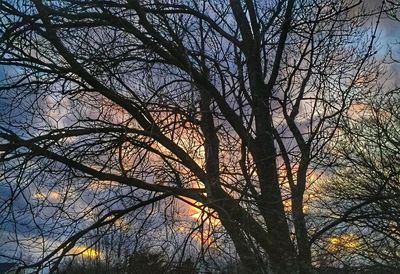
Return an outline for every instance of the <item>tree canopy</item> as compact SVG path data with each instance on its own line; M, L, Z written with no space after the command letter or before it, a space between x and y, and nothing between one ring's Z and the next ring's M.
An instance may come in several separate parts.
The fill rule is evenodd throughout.
M389 176L380 164L394 161L399 146L395 134L386 134L362 124L352 127L349 120L363 106L374 105L368 100L395 88L383 84L386 67L376 45L380 21L387 10L396 11L396 6L383 2L371 8L361 1L345 0L295 0L241 1L236 0L168 1L161 0L91 1L6 0L0 3L0 63L6 70L0 85L1 115L0 121L1 184L1 222L7 231L30 236L12 238L12 243L42 246L42 255L29 265L40 268L48 264L56 272L62 258L77 248L82 239L116 224L129 216L133 226L153 217L152 228L167 226L177 231L184 220L177 217L182 207L198 208L200 216L201 245L225 251L231 242L245 270L250 273L312 273L321 244L332 253L332 234L355 220L373 220L361 210L386 216L383 205L399 198L398 167L390 177L392 187L382 191L368 186L376 173ZM397 211L388 217L389 227L399 220ZM338 214L326 217L325 206ZM381 151L382 143L396 153ZM167 237L168 232L143 237ZM336 183L353 175L355 181ZM376 162L375 152L384 158ZM372 120L373 128L383 128ZM357 195L365 195L358 203ZM374 194L361 192L365 188ZM203 239L206 230L209 238Z

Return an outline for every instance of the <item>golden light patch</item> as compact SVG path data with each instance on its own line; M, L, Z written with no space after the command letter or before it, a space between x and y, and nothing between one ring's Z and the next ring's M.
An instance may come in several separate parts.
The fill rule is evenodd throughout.
M114 219L113 223L118 229L123 230L129 230L130 226L130 223L124 219L123 218L119 218L115 220ZM109 216L104 220L107 221L112 221L114 218L114 216Z
M70 252L68 253L76 255L82 255L83 257L90 258L95 259L93 258L98 258L100 255L100 253L94 249L89 247L83 246L77 246L73 248L72 248Z
M187 215L193 219L194 219L199 222L203 222L215 226L219 226L220 224L220 220L215 216L214 216L212 211L208 208L199 202L191 201L193 205L188 205L187 212L188 210Z
M46 199L46 195L42 192L37 192L33 194L32 197L39 200L43 200Z
M336 252L340 250L350 250L358 248L360 246L360 242L358 238L352 234L343 234L345 235L336 236L332 236L327 239L328 243L328 250L331 252Z
M60 193L55 191L43 192L38 191L32 195L33 198L39 200L44 200L46 199L54 201L54 200L58 200L60 197L61 196Z
M113 187L119 186L119 183L112 181L108 181L96 180L94 179L89 183L88 188L92 190L103 190L108 188Z
M194 200L182 197L182 199L185 203L181 202L181 214L184 218L182 224L178 225L176 229L178 231L181 233L190 233L191 238L199 244L206 245L212 247L215 240L213 236L213 230L217 227L221 225L221 223L216 214L209 208L205 206L201 203ZM196 226L200 225L196 231L193 231L193 224Z

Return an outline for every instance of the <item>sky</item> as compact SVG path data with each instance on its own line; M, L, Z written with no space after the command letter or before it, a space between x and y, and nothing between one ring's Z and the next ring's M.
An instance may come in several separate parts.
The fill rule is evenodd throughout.
M382 53L385 53L388 45L400 41L400 23L389 20L384 17L379 27L380 33L380 37L379 41L382 46ZM391 70L396 75L400 75L400 66L395 64L390 66ZM0 65L0 82L4 79L6 71L5 67ZM372 7L380 5L381 1L373 0L367 0L368 4ZM400 53L400 45L395 52L395 58L397 53ZM4 195L5 192L1 192L0 198L5 198ZM0 107L2 107L2 102L0 97ZM4 236L4 230L3 233Z
M378 42L381 47L381 54L384 55L388 53L389 47L392 48L394 58L400 57L400 22L389 18L387 15L382 15L379 25L378 32ZM394 79L398 79L400 75L400 64L389 64L390 71L394 74ZM382 1L378 0L364 0L368 7L373 8L378 8L382 5ZM374 25L376 22L376 16L374 19ZM398 12L399 16L400 19L400 12ZM397 59L400 60L400 58Z

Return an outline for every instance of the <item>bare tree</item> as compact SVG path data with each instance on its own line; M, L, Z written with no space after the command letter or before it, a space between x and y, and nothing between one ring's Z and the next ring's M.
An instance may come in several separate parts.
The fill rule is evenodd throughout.
M36 184L39 189L50 186L65 194L59 204L63 208L72 206L71 199L87 199L84 190L93 185L116 184L121 191L116 196L104 198L104 213L100 220L74 236L41 261L49 260L60 250L67 252L69 247L88 231L156 201L170 197L207 208L208 215L215 215L233 242L242 263L252 273L311 273L311 239L322 236L324 229L315 236L307 223L304 207L306 194L320 165L316 158L335 134L340 121L355 99L363 97L380 71L373 57L376 26L366 27L367 16L361 2L349 0L201 1L39 1L1 1L1 64L6 66L7 74L1 85L2 114L1 121L2 179L14 198ZM123 206L111 211L114 198Z
M373 271L376 267L377 272L397 273L400 269L399 260L400 235L397 228L399 227L400 169L399 133L400 128L399 101L399 92L397 78L392 76L397 76L398 62L397 57L398 43L394 42L390 46L390 61L386 69L393 75L386 77L382 75L369 96L355 102L349 110L350 115L341 121L340 128L335 144L330 144L336 162L329 168L331 173L326 179L320 190L320 202L317 207L321 210L317 214L324 214L323 218L315 218L328 223L323 225L323 229L315 234L317 237L322 231L326 235L318 239L313 236L312 241L316 240L318 246L324 250L324 255L331 254L330 259L337 265L345 266L351 268L357 266L366 271ZM386 12L391 20L399 21L398 17L399 7L398 1L388 1Z
M357 113L352 120L346 120L341 129L341 136L334 149L336 156L341 156L334 173L326 182L324 188L324 199L325 205L320 207L324 213L332 218L329 222L333 224L326 236L319 240L319 245L331 253L336 253L336 263L347 266L371 266L378 267L380 272L396 273L400 270L399 259L400 235L398 229L399 225L400 175L399 141L400 119L398 107L399 103L399 98L397 89L383 95L383 92L368 103L357 105Z

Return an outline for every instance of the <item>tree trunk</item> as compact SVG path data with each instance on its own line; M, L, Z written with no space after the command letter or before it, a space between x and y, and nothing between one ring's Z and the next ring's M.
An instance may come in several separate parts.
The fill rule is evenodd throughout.
M311 250L307 232L306 224L305 222L303 208L302 209L303 203L302 195L300 196L295 196L292 200L292 212L296 235L298 254L298 259L300 274L307 274L312 273L311 258Z
M270 260L272 272L277 274L290 273L298 273L298 266L296 252L292 241L290 237L289 228L286 218L278 177L276 161L276 153L272 133L271 125L265 121L270 121L269 110L262 109L261 102L257 102L255 109L258 109L256 120L257 135L256 144L259 149L253 152L256 164L258 177L261 190L261 200L259 203L261 207L261 212L267 226L270 246L266 251Z
M258 263L257 257L254 253L249 245L248 240L246 240L245 236L241 229L231 220L230 221L228 215L227 217L223 212L219 213L220 220L222 224L228 233L234 244L237 252L240 258L241 263L245 269L245 273L262 273L266 271L262 271L263 266Z

